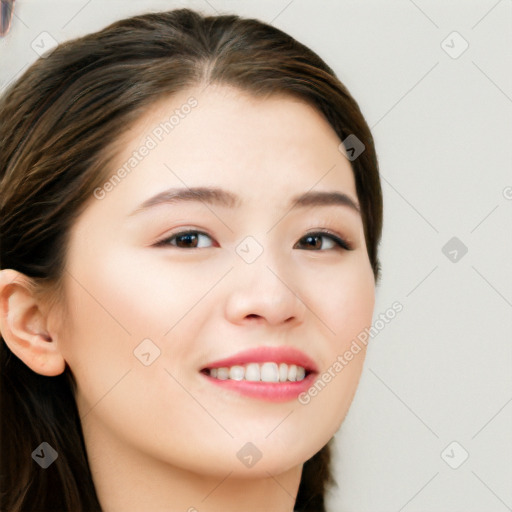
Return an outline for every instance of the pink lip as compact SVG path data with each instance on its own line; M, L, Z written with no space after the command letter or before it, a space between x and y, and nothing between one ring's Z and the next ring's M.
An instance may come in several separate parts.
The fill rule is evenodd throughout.
M317 365L304 353L291 347L260 347L240 352L231 357L210 363L202 369L201 375L211 383L246 396L273 402L282 402L292 400L302 393L307 391L312 385L318 373ZM302 381L294 382L254 382L248 381L222 380L211 377L203 370L224 367L230 367L236 365L243 365L251 362L258 363L271 362L293 364L304 367L307 371L306 376Z
M228 390L247 396L267 401L276 402L283 402L295 399L302 393L306 392L313 384L318 373L313 373L307 374L303 380L298 382L277 382L275 383L228 380L221 380L213 378L203 373L201 375L213 384Z
M207 364L203 369L208 369L224 367L230 367L236 365L244 365L252 362L257 363L271 362L291 364L304 367L308 371L318 373L317 365L305 354L299 350L292 347L276 347L264 346L253 349L249 349L238 353L230 357Z

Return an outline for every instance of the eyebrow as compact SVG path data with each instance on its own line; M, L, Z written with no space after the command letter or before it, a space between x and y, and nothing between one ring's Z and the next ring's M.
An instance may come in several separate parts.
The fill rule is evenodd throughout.
M186 202L199 202L231 208L235 208L241 205L242 202L239 196L226 190L214 187L195 187L193 188L173 188L162 192L146 200L137 208L128 215L131 216L141 212L146 211L158 205L165 204L176 204ZM348 195L344 193L335 191L308 191L308 192L292 197L288 205L289 209L296 208L308 208L318 206L339 206L346 207L360 215L360 207L358 203Z

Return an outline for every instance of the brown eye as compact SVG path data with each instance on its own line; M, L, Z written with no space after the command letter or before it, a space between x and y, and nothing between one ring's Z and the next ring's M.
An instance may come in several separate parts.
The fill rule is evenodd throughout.
M212 239L209 235L198 231L185 231L179 232L156 243L155 246L173 246L181 249L194 248L202 248L205 246L200 246L200 240L204 239L204 237Z
M352 250L350 246L346 241L342 239L337 236L330 233L320 232L316 232L314 233L310 233L303 237L300 241L304 241L303 244L305 247L315 250L326 250L335 249L336 247L347 250ZM326 239L330 241L327 248L325 243L322 243L322 239Z

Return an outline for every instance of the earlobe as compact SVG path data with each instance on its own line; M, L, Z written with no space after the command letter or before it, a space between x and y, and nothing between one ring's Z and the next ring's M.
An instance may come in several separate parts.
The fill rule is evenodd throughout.
M0 332L7 345L12 352L16 356L35 372L47 376L53 376L61 374L65 369L65 361L57 346L57 342L47 330L45 317L33 294L30 279L24 275L12 269L5 269L0 271Z

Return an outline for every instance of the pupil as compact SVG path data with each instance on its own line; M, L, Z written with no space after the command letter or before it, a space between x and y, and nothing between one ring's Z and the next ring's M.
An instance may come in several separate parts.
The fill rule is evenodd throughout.
M318 241L321 238L318 236L308 235L306 239L309 244L312 240L314 240ZM314 246L318 246L318 243L312 242L313 247Z
M190 245L188 244L193 243L193 240L190 239L198 238L195 236L197 235L191 234L180 235L179 239L183 241L185 238L185 245Z

